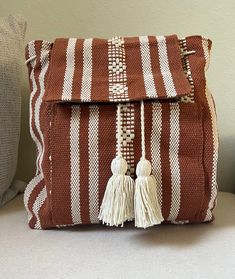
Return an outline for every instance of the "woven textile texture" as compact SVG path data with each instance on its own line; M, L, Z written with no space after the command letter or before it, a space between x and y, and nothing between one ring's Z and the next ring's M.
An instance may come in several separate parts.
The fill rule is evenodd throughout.
M166 36L116 37L109 40L101 39L56 39L54 43L39 40L30 42L25 49L31 89L30 104L30 120L31 134L37 146L36 173L26 188L24 200L28 213L29 227L39 229L84 224L99 223L98 215L107 182L111 174L110 166L117 149L116 135L117 129L117 103L121 103L121 147L123 155L128 164L128 174L134 178L136 165L141 155L140 101L145 100L145 138L146 158L151 161L154 175L158 185L157 193L165 223L179 224L208 222L214 220L213 211L216 204L217 189L216 178L216 169L218 145L215 108L212 96L206 85L205 71L208 67L211 41L200 36L194 36L178 39L176 35Z
M1 206L14 197L19 191L23 191L25 184L22 182L14 179L17 163L18 145L20 134L20 102L21 104L20 95L20 83L21 71L23 64L23 46L26 24L24 20L19 16L10 16L6 18L0 19L0 206Z

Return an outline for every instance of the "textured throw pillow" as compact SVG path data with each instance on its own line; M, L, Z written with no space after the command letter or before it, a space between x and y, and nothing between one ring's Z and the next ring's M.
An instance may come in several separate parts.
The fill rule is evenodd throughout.
M18 146L20 134L20 100L21 102L20 93L21 88L20 86L23 51L23 42L26 26L24 19L19 16L8 16L8 17L0 19L0 206L1 206L14 197L19 191L23 190L24 186L23 182L14 180L17 163Z

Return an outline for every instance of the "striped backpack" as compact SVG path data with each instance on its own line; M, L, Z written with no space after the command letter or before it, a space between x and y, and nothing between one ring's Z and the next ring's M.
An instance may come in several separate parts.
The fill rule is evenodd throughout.
M145 228L162 223L179 224L209 222L214 219L213 210L216 204L217 189L216 172L218 143L214 102L206 83L205 72L208 67L211 41L198 35L179 39L176 35L163 36L115 37L108 39L99 39L61 38L51 42L39 40L29 42L26 48L26 63L28 67L31 92L30 99L30 131L37 148L36 174L27 186L24 197L25 206L28 213L28 221L31 228L40 229L87 224L103 223L110 226L123 226L125 222L133 220L136 227Z

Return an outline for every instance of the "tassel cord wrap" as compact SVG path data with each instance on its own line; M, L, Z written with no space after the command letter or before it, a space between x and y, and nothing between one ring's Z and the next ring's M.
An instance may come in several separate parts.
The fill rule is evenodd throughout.
M135 194L134 199L135 221L135 226L141 228L145 228L153 226L159 224L163 221L163 218L160 207L157 197L157 185L155 177L150 173L152 172L151 163L146 159L145 144L145 129L144 106L144 102L142 99L140 111L141 115L141 143L142 155L137 165L136 169L136 173L137 177L135 181Z
M99 215L99 219L104 223L109 226L123 226L125 221L129 221L133 220L134 216L134 183L133 179L129 176L125 175L127 168L127 164L126 160L122 157L121 142L122 138L121 137L121 124L122 120L121 109L121 104L117 104L117 153L116 158L114 158L111 164L111 169L113 174L110 178L107 184L105 192L101 206Z
M117 106L117 157L122 157L121 144L121 124L122 120L121 111L121 106L119 103Z

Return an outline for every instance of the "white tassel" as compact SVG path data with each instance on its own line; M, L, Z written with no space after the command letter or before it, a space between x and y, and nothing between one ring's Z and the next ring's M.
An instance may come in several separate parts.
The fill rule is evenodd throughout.
M144 114L144 103L145 102L141 101L141 140L142 156L140 160L137 165L136 170L137 177L135 181L135 194L134 199L135 221L135 226L138 227L145 228L153 226L159 224L164 220L162 215L160 206L157 197L157 185L156 180L151 173L152 169L151 164L145 157L145 137Z
M110 226L119 226L119 225L123 226L124 222L133 220L134 216L134 199L133 201L134 193L134 183L133 179L129 176L125 175L127 168L127 163L125 159L121 157L117 157L112 161L111 168L113 173L112 177L108 181L106 189L100 210L99 219L105 223Z
M135 181L135 198L134 202L135 210L135 226L137 227L146 228L155 225L160 224L163 220L163 218L160 207L157 197L157 186L155 177L151 173L151 164L147 159L142 158L137 165L136 171L137 177Z
M99 220L100 220L110 226L116 226L123 225L125 221L130 221L134 219L134 183L133 179L129 176L125 175L127 168L127 164L126 160L122 157L121 148L121 114L120 103L117 106L117 156L113 160L111 164L111 169L113 174L109 180L107 184L105 192L101 206L99 216Z

